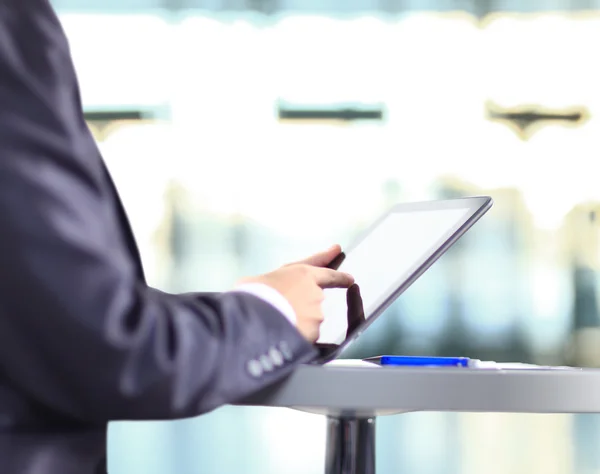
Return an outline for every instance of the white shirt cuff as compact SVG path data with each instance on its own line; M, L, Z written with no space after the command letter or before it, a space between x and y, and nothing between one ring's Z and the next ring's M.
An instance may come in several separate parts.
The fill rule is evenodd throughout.
M271 305L285 316L291 324L295 327L297 321L295 312L293 308L286 298L273 288L267 285L260 283L245 283L236 287L231 291L238 292L242 292L254 295Z

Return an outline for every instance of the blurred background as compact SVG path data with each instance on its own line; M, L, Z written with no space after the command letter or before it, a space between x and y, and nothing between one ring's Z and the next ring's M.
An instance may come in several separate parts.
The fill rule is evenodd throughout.
M88 121L128 208L150 283L167 291L226 290L241 276L265 271L336 242L344 244L394 202L486 194L495 198L493 210L375 323L345 356L362 357L384 353L458 355L503 361L600 367L600 325L598 293L600 194L598 160L600 149L600 0L515 1L485 0L53 0L72 46ZM415 413L378 419L378 473L600 473L600 420L598 416ZM110 472L155 474L322 473L324 460L325 421L317 416L281 409L226 407L205 417L169 423L114 423L110 429Z

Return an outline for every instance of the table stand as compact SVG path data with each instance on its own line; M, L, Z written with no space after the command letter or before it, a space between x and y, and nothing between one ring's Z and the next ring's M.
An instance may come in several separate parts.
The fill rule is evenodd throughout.
M375 474L375 417L366 418L350 416L327 416L327 432L325 474Z
M328 427L325 472L329 474L375 474L375 417L410 412L479 412L530 413L600 413L600 369L512 369L414 368L381 368L317 366L300 366L285 380L249 397L239 404L258 406L284 407L327 416Z

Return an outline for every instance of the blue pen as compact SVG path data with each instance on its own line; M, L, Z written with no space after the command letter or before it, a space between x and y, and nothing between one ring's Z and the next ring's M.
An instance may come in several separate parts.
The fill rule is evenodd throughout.
M363 360L383 366L412 367L457 367L483 369L512 370L582 370L584 369L562 366L541 366L533 364L519 363L499 363L492 361L483 361L466 357L440 357L418 356L406 356L384 355L365 359Z
M439 357L417 356L404 356L384 355L365 359L366 361L378 363L383 366L405 366L428 367L477 367L480 360L472 359L465 357Z

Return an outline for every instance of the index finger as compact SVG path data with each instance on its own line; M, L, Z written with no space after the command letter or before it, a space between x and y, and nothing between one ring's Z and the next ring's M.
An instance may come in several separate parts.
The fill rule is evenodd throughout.
M354 282L354 278L349 274L326 268L316 267L312 267L312 271L318 285L323 289L330 288L349 288Z

